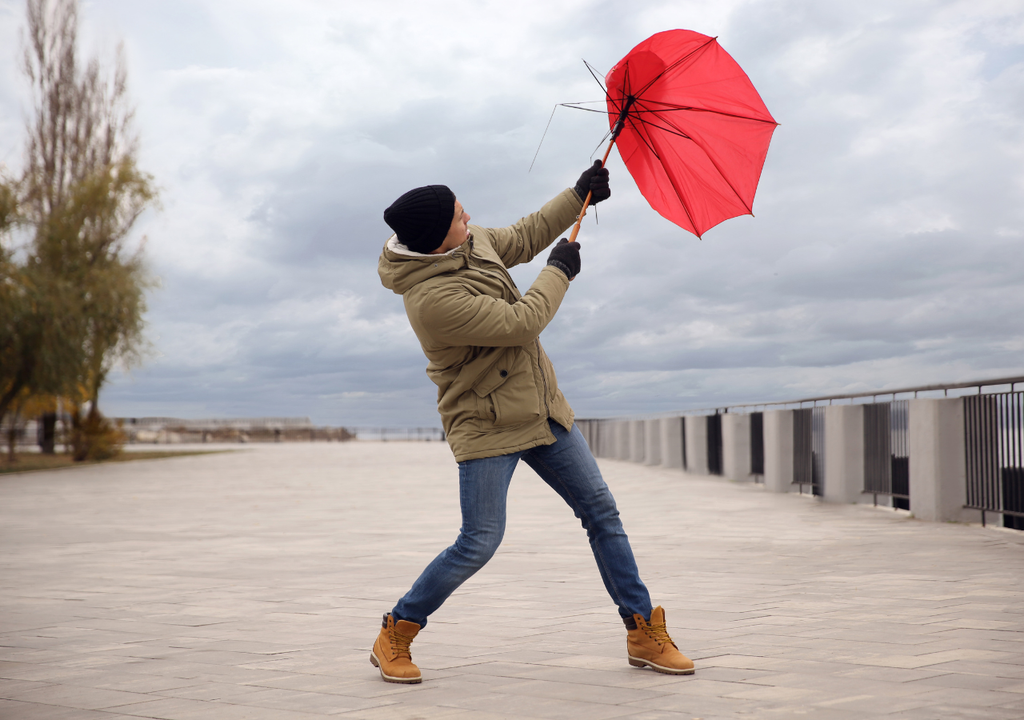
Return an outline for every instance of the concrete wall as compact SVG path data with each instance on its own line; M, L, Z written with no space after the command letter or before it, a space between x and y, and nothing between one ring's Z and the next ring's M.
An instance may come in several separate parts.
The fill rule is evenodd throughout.
M773 492L790 492L794 477L793 462L794 442L792 410L774 410L764 412L764 435L765 471L764 480L766 488Z
M707 447L707 425L706 416L687 416L685 425L687 458L686 472L705 475L709 474Z
M749 414L731 413L721 414L722 430L723 476L734 481L744 481L751 480L751 449L750 445L751 421Z
M660 424L661 448L661 461L663 467L678 469L683 469L682 456L682 417L662 418Z
M964 509L966 490L964 406L962 398L913 400L909 404L909 459L911 512L919 519L932 521L980 522L980 511ZM683 417L646 420L580 421L581 429L597 456L683 470ZM823 501L843 503L872 502L871 494L863 493L865 467L864 406L843 404L824 407L824 462L821 492ZM794 475L794 410L764 411L764 484L771 492L791 492ZM723 476L736 481L750 480L750 414L741 413L722 414ZM707 416L688 416L685 420L686 472L708 475L707 436Z
M825 408L825 426L824 473L822 494L825 501L843 503L855 503L861 500L864 481L864 414L862 405L832 405Z
M980 511L964 509L966 501L966 483L964 407L962 398L938 399L914 399L910 401L908 437L909 449L910 509L914 516L923 520L934 521L980 522Z
M661 442L662 440L660 427L661 423L661 419L650 419L644 421L644 437L645 441L644 454L644 463L647 465L660 465L662 462L662 457Z

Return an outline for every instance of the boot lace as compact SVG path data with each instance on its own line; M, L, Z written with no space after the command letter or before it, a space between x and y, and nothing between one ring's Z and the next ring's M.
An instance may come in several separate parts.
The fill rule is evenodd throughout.
M391 645L396 657L405 657L411 659L411 651L410 647L414 638L403 634L392 628L390 635Z
M674 644L667 630L667 624L665 622L646 625L644 629L648 636L660 645L669 644Z

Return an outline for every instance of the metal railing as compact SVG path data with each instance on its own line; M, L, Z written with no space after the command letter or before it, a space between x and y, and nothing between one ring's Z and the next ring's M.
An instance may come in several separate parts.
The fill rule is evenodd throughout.
M893 498L893 506L899 509L910 510L909 439L909 400L895 400L889 403L890 409L890 444L891 494Z
M893 497L893 507L910 510L908 431L909 407L908 399L889 402L864 404L864 437L865 471L863 492L873 494L874 505L878 504L878 495Z
M793 410L793 431L794 435L793 452L794 484L798 485L801 495L805 485L814 488L813 457L813 447L812 408L800 408Z
M982 524L986 523L986 512L994 512L1003 514L1004 526L1024 530L1024 391L1008 392L964 397L967 492L966 507L981 510Z
M750 412L750 448L751 474L755 477L765 469L764 409L786 409L793 418L793 484L818 496L824 492L826 406L845 400L864 408L864 477L855 481L878 502L878 495L892 497L893 507L911 509L910 476L911 463L909 430L911 397L917 398L920 393L938 393L959 403L942 406L941 417L958 417L962 407L964 415L964 438L965 464L957 468L943 468L944 477L951 478L966 472L964 508L980 510L983 525L988 513L1000 514L1004 525L1024 531L1024 393L1015 387L1024 383L1024 375L1018 376L830 395L793 400L738 404L722 407L614 418L618 422L672 417L680 419L680 446L684 469L721 474L724 463L720 415L734 409ZM687 422L706 422L707 468L690 468L692 457L705 449L686 446ZM933 452L926 439L918 438L925 445L915 445L915 452ZM942 441L948 450L951 426L945 427ZM596 432L602 421L590 420ZM935 478L918 478L923 482L940 482ZM730 444L729 452L736 453L735 444ZM921 422L933 423L924 414Z
M751 474L763 480L764 470L764 445L763 422L763 412L753 412L750 418L750 442Z
M803 493L805 485L808 486L812 495L821 495L824 475L824 407L794 409L794 475L793 484L799 485L799 493Z
M713 475L723 475L723 467L722 416L718 413L706 416L707 430L706 428L707 446L707 452L708 472Z
M668 417L693 416L703 416L729 412L733 410L747 410L752 412L757 409L778 408L801 408L805 405L817 406L818 403L833 404L837 401L871 398L871 403L888 397L895 401L897 395L911 395L916 398L920 393L941 392L948 398L950 390L975 389L978 395L982 393L982 388L998 386L1012 386L1016 384L1024 384L1024 375L1009 377L951 383L902 387L891 389L876 389L859 392L818 396L798 399L744 403L727 403L713 407L693 408L615 417L606 419L650 419Z
M683 469L688 469L688 467L686 433L686 426L687 418L684 416L680 417L681 423L681 449L682 465Z
M823 491L825 470L825 407L812 407L811 415L812 475L811 491L815 495L822 495Z

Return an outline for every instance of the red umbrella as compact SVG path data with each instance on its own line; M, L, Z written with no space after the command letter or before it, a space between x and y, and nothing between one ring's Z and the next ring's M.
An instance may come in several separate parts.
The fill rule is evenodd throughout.
M777 125L744 71L713 38L689 30L673 30L655 34L635 47L606 76L606 93L611 141L603 159L606 163L612 145L617 143L621 157L645 198L660 215L700 237L705 231L727 219L752 212L752 203L772 135ZM590 200L589 194L580 217L580 222ZM579 221L572 234L575 240Z

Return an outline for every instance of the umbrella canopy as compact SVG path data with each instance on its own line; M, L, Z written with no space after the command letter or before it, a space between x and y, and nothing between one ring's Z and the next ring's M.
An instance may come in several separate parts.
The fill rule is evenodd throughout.
M613 139L626 166L646 199L662 216L700 237L705 231L727 219L752 212L752 204L772 134L777 126L746 74L714 38L686 30L672 30L656 34L636 46L606 76L607 109Z

